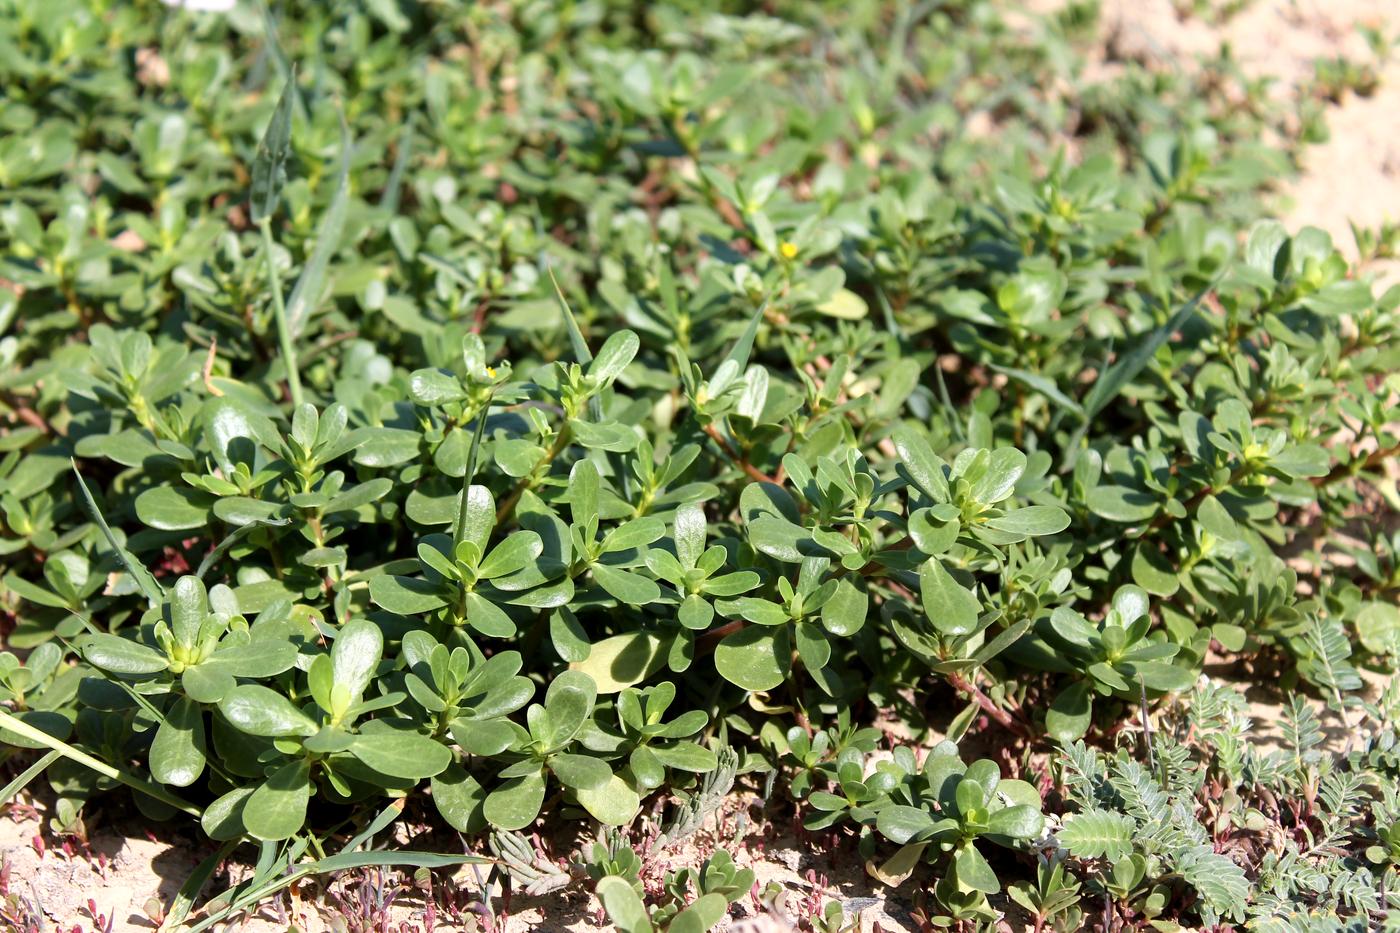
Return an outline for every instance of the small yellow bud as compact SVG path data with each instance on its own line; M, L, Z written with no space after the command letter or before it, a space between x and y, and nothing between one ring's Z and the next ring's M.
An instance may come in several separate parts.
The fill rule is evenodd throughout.
M497 373L495 368L488 365L485 369L489 377L494 378L496 377Z
M782 257L789 260L795 258L798 252L798 247L793 243L789 241L784 241L780 244L779 251Z

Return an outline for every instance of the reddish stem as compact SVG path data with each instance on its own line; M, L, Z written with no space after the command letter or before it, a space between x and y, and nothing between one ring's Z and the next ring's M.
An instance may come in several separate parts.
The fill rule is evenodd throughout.
M959 691L973 699L984 712L1006 729L1021 738L1028 740L1033 738L1032 732L1026 724L1013 717L988 697L973 683L958 672L950 672L947 676L949 684Z
M732 460L752 479L758 482L777 483L776 480L750 464L744 456L737 451L712 423L704 427L705 433L718 444L726 454Z

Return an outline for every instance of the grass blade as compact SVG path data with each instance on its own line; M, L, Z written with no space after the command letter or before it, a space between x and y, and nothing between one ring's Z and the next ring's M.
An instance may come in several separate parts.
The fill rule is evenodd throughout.
M55 752L60 755L162 802L182 812L197 817L203 813L200 809L172 794L160 786L129 774L88 755L80 750L33 727L4 710L0 710L0 726Z
M576 362L585 367L593 360L593 355L589 349L570 306L564 295L551 266L546 265L547 270L568 331L571 346ZM614 475L620 479L624 498L631 499L631 483L630 472L626 467L620 455L614 452L608 452L607 459L612 468ZM601 423L604 418L603 403L600 393L595 393L588 401L589 416L594 423Z
M560 305L575 360L581 365L585 366L592 361L593 357L584 338L569 304L557 280L552 267L547 265L547 271L557 299Z
M270 880L247 890L224 907L187 929L186 933L198 933L215 925L234 913L249 909L268 897L308 876L331 873L365 867L394 867L437 868L465 864L490 864L492 860L480 856L439 853L370 851L366 852L344 852L298 866L290 873Z
M279 348L286 374L290 399L294 407L302 404L303 396L293 333L284 302L280 278L277 272L273 253L274 243L269 217L264 217L260 225L262 238L265 265L272 297L274 315L278 336Z
M329 207L317 231L315 247L296 282L287 303L287 317L292 339L301 335L316 301L320 299L329 262L340 241L347 217L349 198L349 172L353 145L343 110L339 113L340 123L341 149L336 179L336 187Z
M291 132L292 100L296 93L295 72L293 68L287 80L267 128L259 144L251 173L250 198L250 216L254 223L260 224L275 213L282 188L286 180L286 164L291 148Z
M320 860L312 864L311 873L321 874L363 867L445 867L464 864L489 864L491 860L480 856L422 852L391 852L379 850L363 852L343 852Z
M118 541L96 505L95 501L78 468L75 460L69 459L89 513L104 535L125 568L131 574L152 608L159 607L164 601L165 593L153 576Z
M190 912L200 892L222 862L226 858L241 844L241 840L229 840L219 850L199 863L178 890L162 923L161 929L178 929Z
M38 776L51 764L63 755L56 750L51 750L7 784L0 791L0 806L7 804L34 779Z
M254 530L261 527L280 527L290 524L290 519L280 519L269 518L254 520L245 525L240 526L224 537L203 559L195 572L195 576L202 580L213 565L233 544Z
M345 847L345 851L353 851L368 843L373 837L395 821L403 813L404 801L396 800L383 809L371 823L349 841Z
M746 368L751 354L759 323L763 320L767 306L766 299L755 311L743 333L720 364L710 381L710 392L712 397L718 397Z
M1100 375L1085 398L1082 407L1086 421L1090 420L1106 407L1148 363L1156 353L1194 314L1204 298L1216 285L1218 278L1210 283L1185 304L1166 322L1153 331L1130 352L1116 362Z
M992 369L1020 382L1029 388L1045 396L1082 419L1084 418L1084 411L1080 404L1061 391L1054 381L1042 375L1022 369L1002 366L989 363Z
M258 0L257 5L262 17L264 28L264 36L268 51L283 79L290 81L294 73L294 69L281 46L276 23L265 0ZM298 118L304 121L307 117L305 105L299 92L294 89L292 93L292 105Z
M379 204L388 219L392 219L398 212L403 181L412 155L415 137L415 120L411 114L403 128L398 141L396 157Z
M467 523L468 494L476 473L480 446L484 433L491 405L490 397L477 417L477 423L470 446L464 474L458 514L453 535L454 547L462 542Z

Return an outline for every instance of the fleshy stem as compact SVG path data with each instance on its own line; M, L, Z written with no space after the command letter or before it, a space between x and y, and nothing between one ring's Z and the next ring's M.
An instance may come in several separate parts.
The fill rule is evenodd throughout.
M304 401L294 344L278 274L275 265L273 253L274 244L269 218L264 217L260 223L266 267L272 296L280 350L287 373L289 393L293 406L298 406Z
M1346 463L1339 464L1324 476L1312 478L1311 483L1316 486L1327 486L1339 481L1357 476L1360 472L1379 466L1387 460L1400 454L1400 443L1390 447L1376 450L1364 457L1357 457Z
M970 697L989 716L1006 729L1021 738L1029 740L1034 737L1031 728L997 704L985 694L971 681L958 672L951 672L946 675L949 685Z
M501 525L512 515L519 500L525 490L538 482L541 475L568 445L571 439L571 430L566 422L560 429L551 447L536 463L528 475L519 482L498 509L496 521L497 526Z
M704 432L717 443L727 456L735 462L749 477L757 482L777 483L777 481L749 463L747 459L735 449L713 423L705 425Z

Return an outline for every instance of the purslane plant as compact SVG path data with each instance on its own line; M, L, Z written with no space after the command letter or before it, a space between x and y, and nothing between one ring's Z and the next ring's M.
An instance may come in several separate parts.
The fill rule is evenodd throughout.
M1064 741L1115 742L1193 686L1209 658L1277 672L1284 687L1310 690L1349 723L1390 720L1362 690L1361 667L1389 670L1398 656L1396 540L1374 517L1395 509L1400 288L1379 295L1321 231L1249 221L1279 159L1249 145L1270 105L1250 86L1242 109L1205 78L1150 76L1135 65L1102 84L1074 72L1069 12L1029 39L981 0L906 9L874 3L820 12L781 2L762 18L604 4L575 20L517 7L432 10L378 4L328 14L290 3L262 23L202 19L173 46L133 11L78 9L63 23L28 0L0 28L7 101L0 157L0 470L0 735L8 747L49 747L58 826L76 827L86 798L124 786L152 813L198 812L210 837L301 845L405 798L471 835L575 817L620 826L734 774L776 769L809 830L859 836L865 857L891 882L933 862L935 900L957 920L983 921L1002 880L983 841L1007 847L1009 864L1066 865L1125 912L1264 917L1276 904L1237 904L1238 881L1195 829L1146 851L1114 841L1128 824L1154 833L1200 791L1127 756L1075 784L1058 839L1040 824L1057 799L939 745L925 761L907 744L877 762L878 722L913 736L980 734L1012 760ZM709 927L735 898L742 872L718 858L653 909L609 879L599 890L615 919L639 929ZM1394 814L1347 837L1373 775L1392 775L1383 728L1355 745L1323 818L1302 812L1288 824L1386 860ZM1319 853L1296 847L1241 856L1283 901ZM1079 160L1055 153L1061 83L1074 84ZM1225 750L1219 768L1264 787L1284 768ZM459 66L462 35L483 76L510 74L511 92L492 96ZM162 48L165 80L133 72L125 46ZM1028 900L1058 917L1060 881L1046 868ZM1306 796L1326 775L1292 764L1286 786ZM961 132L969 113L996 113L992 138ZM1087 744L1064 752L1091 772Z

